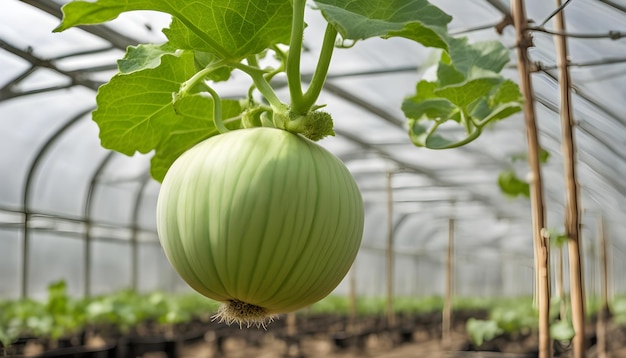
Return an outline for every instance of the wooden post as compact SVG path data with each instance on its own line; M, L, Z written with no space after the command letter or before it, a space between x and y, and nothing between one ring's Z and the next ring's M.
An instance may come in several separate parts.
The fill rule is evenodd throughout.
M562 148L566 189L565 218L565 228L568 241L571 307L572 311L572 321L576 334L573 340L573 358L581 358L585 356L585 298L582 271L582 263L580 241L580 220L578 190L576 175L576 157L573 130L573 121L571 99L571 90L568 63L567 40L565 36L555 36L555 42L557 54L557 64L559 71L559 77L561 104L560 108L562 132ZM554 18L555 30L561 34L565 31L563 11L559 11ZM556 6L561 7L561 0L556 0Z
M357 311L357 296L356 289L357 291L356 282L356 259L349 273L349 318L347 330L350 333L355 333L355 327Z
M297 332L296 321L297 319L296 312L289 312L287 315L287 334L290 338L295 336Z
M446 274L445 297L442 315L442 344L444 348L449 349L451 346L452 340L451 336L452 324L452 310L454 273L454 219L450 218L448 221L448 245L446 261Z
M390 170L387 174L387 234L386 257L386 274L387 292L386 305L387 323L389 327L395 326L395 316L393 304L394 284L394 268L393 235L393 197L392 180L393 174Z
M528 24L525 13L524 0L511 0L512 13L516 32L516 38L518 61L518 68L520 79L520 87L525 99L524 106L524 114L529 153L528 157L529 165L532 175L530 185L531 191L530 199L532 214L532 228L535 263L536 290L538 299L539 319L539 358L552 358L552 343L550 337L549 305L550 295L550 278L548 274L549 260L549 242L542 236L542 230L545 226L545 221L539 152L540 148L535 117L533 91L527 50L532 44L532 40L528 34L527 29Z
M556 279L556 289L557 295L560 299L560 318L565 321L567 314L567 298L565 294L564 283L564 251L563 247L558 247L556 267L557 272Z
M608 288L609 284L608 273L608 257L607 240L605 234L603 217L599 214L598 219L598 231L600 263L601 268L600 293L600 298L601 300L598 312L596 332L597 336L597 358L608 358L607 345L607 319L609 314L608 297Z

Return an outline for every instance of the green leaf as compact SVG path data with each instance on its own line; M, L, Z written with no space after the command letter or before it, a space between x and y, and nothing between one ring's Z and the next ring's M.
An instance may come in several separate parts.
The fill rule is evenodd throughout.
M483 127L498 120L504 119L521 110L522 96L516 84L509 80L505 80L499 73L508 60L508 51L501 44L492 42L468 44L467 39L448 38L448 52L443 51L438 65L436 81L420 81L416 87L416 93L403 101L402 109L409 122L409 135L415 145L435 149L443 149L457 147L473 141L481 134ZM455 138L438 130L441 124L450 120L455 121L465 132L465 137Z
M210 53L204 52L194 51L194 64L197 72L215 63L220 60L216 56ZM230 77L233 68L224 66L216 69L207 76L207 79L218 82L219 81L227 81Z
M453 118L458 108L450 101L444 98L434 98L421 100L418 98L409 98L403 102L402 109L407 117L420 120L424 116L433 119L437 122L448 120Z
M513 197L521 196L530 197L530 185L526 182L518 178L516 174L513 170L506 170L501 173L498 178L498 184L502 192L507 195Z
M500 79L495 77L487 77L485 78L480 78L471 80L458 84L448 86L435 90L435 95L447 99L458 107L462 108L467 107L479 99L489 94L495 86L499 84Z
M575 332L572 323L568 321L558 320L560 321L555 322L550 325L550 336L556 340L563 341L569 341L575 336Z
M497 306L490 310L489 315L489 319L495 321L502 330L507 333L522 333L525 331L529 331L534 328L537 327L538 317L536 309L533 307L532 302L519 302L518 304Z
M552 233L550 236L551 240L550 240L552 245L559 248L565 246L569 240L569 237L564 233Z
M176 47L169 43L159 45L153 44L141 44L137 46L129 46L123 58L117 61L118 65L119 74L128 74L145 69L151 69L156 68L161 64L161 60L164 55L177 55L180 50ZM194 57L194 65L197 72L213 64L217 63L220 60L213 54L205 52L193 51ZM206 79L217 81L223 81L228 80L233 69L225 66L217 69L210 74Z
M519 152L521 153L516 153L512 155L510 159L511 159L512 162L521 161L526 161L528 160L528 156L527 152ZM539 155L539 161L544 164L548 162L550 155L550 153L546 150L542 148L540 148Z
M236 1L224 0L202 1L171 0L167 1L155 0L99 0L94 2L74 1L64 5L62 9L64 16L62 22L54 31L62 31L73 26L95 24L109 21L114 19L124 12L139 10L152 10L168 13L175 18L170 29L166 33L171 43L177 45L185 43L193 45L181 48L213 53L223 60L238 61L250 55L262 52L271 45L279 43L288 43L290 31L292 11L291 2L283 0Z
M490 99L491 103L490 104L492 107L500 103L522 103L522 95L516 83L511 80L506 80L501 83L497 90L494 94Z
M466 323L466 330L470 336L473 343L478 347L482 346L485 341L489 341L493 339L497 336L503 333L503 330L499 327L497 322L492 320L481 320L473 318L469 318Z
M539 158L540 163L544 164L548 162L550 155L550 153L546 150L540 147Z
M466 77L465 75L455 68L452 64L444 62L443 58L442 59L437 69L437 80L436 84L440 87L461 83L461 82L465 81ZM432 89L433 95L436 87ZM446 55L441 55L443 57Z
M470 77L470 73L477 69L486 70L492 73L499 73L510 59L510 54L508 49L501 43L497 41L489 41L470 43L466 37L457 38L447 37L448 47L448 54L451 61L455 68L467 77Z
M156 68L161 64L161 59L163 55L176 53L177 49L168 43L159 45L153 44L141 44L137 46L129 46L126 51L124 58L117 61L119 73L126 74L145 69Z
M357 1L330 0L314 0L316 5L321 11L326 20L333 25L345 40L360 40L375 37L387 38L392 37L403 37L421 43L425 46L440 48L447 48L445 29L452 18L440 9L424 0Z
M180 123L175 129L168 133L161 143L157 146L155 155L151 160L151 176L161 183L167 171L174 161L183 153L198 143L218 133L214 125L211 113L213 113L213 99L198 94L182 98L177 106L180 110L179 114L187 119ZM239 101L231 100L222 100L222 114L225 119L237 117L241 113L242 109ZM240 128L241 124L241 120L236 120L226 124L226 128L233 129Z
M113 77L110 82L99 89L97 97L98 108L93 114L93 118L100 128L101 143L103 147L115 150L127 155L132 155L137 151L141 153L146 153L154 149L171 128L175 127L177 123L184 121L183 116L176 115L172 103L172 94L178 91L181 84L195 73L193 53L185 51L177 55L166 55L162 56L160 65L155 68L149 68L127 74L119 74Z
M493 122L498 120L507 118L512 115L521 111L521 107L519 103L515 102L511 102L497 105L493 108L491 108L487 116L481 116L475 115L482 123L486 123Z

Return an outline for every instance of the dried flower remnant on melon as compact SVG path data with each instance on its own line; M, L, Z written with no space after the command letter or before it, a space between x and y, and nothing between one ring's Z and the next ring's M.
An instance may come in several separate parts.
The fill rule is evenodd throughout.
M220 305L217 313L213 316L213 320L219 320L220 323L224 322L228 325L235 323L242 327L245 325L247 327L255 326L258 328L262 327L265 329L267 325L273 321L278 316L271 314L269 314L265 308L234 299Z

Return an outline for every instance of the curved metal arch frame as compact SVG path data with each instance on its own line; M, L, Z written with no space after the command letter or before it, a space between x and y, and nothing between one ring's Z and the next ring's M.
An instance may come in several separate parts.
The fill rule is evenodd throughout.
M22 298L28 297L28 290L30 266L30 229L29 225L32 212L30 208L31 196L35 175L44 157L56 142L70 129L94 109L90 108L75 115L49 137L39 150L28 169L22 202L24 218L23 223L21 281L20 294ZM93 196L100 177L116 152L111 151L101 160L90 179L83 212L83 222L85 226L85 242L83 263L84 273L83 292L87 298L91 293L91 260L92 226ZM134 207L131 214L131 231L132 255L131 260L132 264L131 285L133 289L137 289L138 265L138 238L139 228L137 223L140 205L143 198L145 189L150 178L148 174L141 179L134 202Z
M91 177L84 206L84 218L86 227L85 234L85 239L83 257L84 274L83 291L85 297L89 297L91 294L91 265L92 221L93 197L98 180L112 158L113 158L114 152L109 152L101 161L93 175Z
M91 294L91 245L93 238L91 234L93 201L93 196L100 178L114 156L116 152L110 151L101 162L91 178L86 201L84 214L85 222L87 226L85 238L84 261L85 276L84 287L84 296L88 298ZM131 213L130 223L131 233L130 237L131 247L131 281L130 286L132 290L137 290L139 269L138 241L139 227L138 223L139 213L142 201L145 194L145 190L151 178L149 175L142 175L133 201L134 205Z
M139 189L135 198L135 205L133 209L131 221L132 222L131 245L131 288L136 291L138 290L139 266L139 242L138 238L139 226L138 222L141 204L145 195L146 189L151 179L150 175L144 175L141 180Z
M24 298L28 297L29 270L30 236L29 224L31 215L30 205L32 188L36 172L42 160L48 151L61 137L65 132L77 123L86 115L91 112L91 109L80 112L70 119L60 128L51 135L38 151L28 170L22 195L22 207L24 215L22 246L21 291L21 297Z

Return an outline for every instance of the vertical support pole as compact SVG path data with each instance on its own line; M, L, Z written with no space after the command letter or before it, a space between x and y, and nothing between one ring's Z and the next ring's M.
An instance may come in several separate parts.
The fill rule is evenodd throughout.
M566 318L567 312L567 306L566 302L567 298L565 294L564 285L564 250L562 246L558 247L556 267L557 272L556 277L556 291L557 295L560 299L560 317L562 320Z
M393 174L390 170L387 174L387 185L386 189L387 193L387 231L386 254L386 272L387 294L386 303L387 323L389 327L393 327L395 324L395 318L393 302L394 286L394 273L393 230L393 199L392 180Z
M290 337L294 337L296 334L296 321L297 319L296 312L289 312L287 315L287 335Z
M83 262L84 272L84 289L83 293L84 297L90 297L92 292L91 288L92 284L91 279L91 271L92 248L91 225L91 220L88 216L86 219L86 234L84 240Z
M581 358L585 356L585 294L582 273L582 263L580 241L580 220L578 190L576 175L576 159L573 126L570 83L568 64L567 40L565 36L555 36L555 42L557 54L557 64L559 72L560 95L561 101L560 109L562 133L562 148L566 191L565 216L565 228L568 241L571 307L572 311L572 321L576 334L573 340L573 358ZM563 11L559 11L554 18L555 31L565 32ZM556 0L557 7L561 7L561 0Z
M349 273L349 316L348 327L347 331L350 333L355 333L355 326L357 311L357 296L356 289L357 291L356 272L356 259Z
M21 289L20 298L25 300L28 296L29 276L30 261L30 229L29 225L30 217L31 216L29 212L25 206L23 229L22 256L21 283Z
M598 223L599 250L601 268L600 305L598 312L596 332L597 334L597 358L608 358L607 345L607 318L609 313L608 298L608 287L609 283L608 274L608 257L607 240L605 234L603 217L600 214L597 219Z
M137 230L135 226L132 231L131 238L131 281L130 286L133 291L138 292L139 255L139 251L137 235Z
M532 175L530 186L531 190L532 232L533 236L536 276L536 290L538 299L539 321L539 358L552 358L552 343L550 337L549 305L550 297L549 256L549 241L542 234L542 230L545 226L545 220L541 171L539 156L540 149L534 109L534 101L530 67L527 50L532 44L532 40L528 34L527 27L528 23L525 13L524 0L511 0L511 6L513 14L514 25L516 29L516 40L518 60L518 68L520 79L520 87L525 99L524 106L524 114L529 153L528 157L529 165Z
M442 315L442 346L447 349L451 347L452 311L453 296L454 268L454 219L450 218L448 221L448 244L446 262L446 274L445 297Z
M137 293L139 289L139 240L138 236L139 232L139 215L141 207L141 204L143 200L147 186L151 179L150 175L144 175L140 184L135 199L133 211L131 220L132 224L132 230L130 239L131 245L131 288Z

